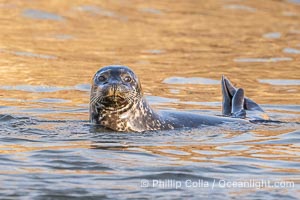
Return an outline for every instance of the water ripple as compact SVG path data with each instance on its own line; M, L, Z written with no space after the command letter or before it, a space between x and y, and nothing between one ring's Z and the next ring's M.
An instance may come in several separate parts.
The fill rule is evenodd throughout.
M22 12L23 16L24 16L29 18L45 20L48 20L61 21L65 19L61 16L54 13L47 12L39 10L31 9L26 9Z
M50 60L57 59L57 56L52 55L40 54L35 53L31 52L19 51L13 51L2 49L0 49L0 53L7 53L12 54L17 56L28 57L35 58L48 59Z
M186 77L169 77L164 80L163 83L170 84L196 84L211 85L220 84L220 81L206 78L194 77L184 78Z
M264 38L275 39L277 39L281 37L281 33L277 32L270 32L272 33L267 33L263 35Z
M256 12L256 8L253 8L249 6L235 4L231 4L229 5L225 5L224 7L225 9L238 10L246 11L251 12Z
M287 61L291 61L294 59L287 57L274 57L272 58L238 58L234 59L235 62L248 63L255 62L253 63L258 62L258 63L261 62L276 62Z
M0 89L5 90L15 90L29 92L34 92L41 93L56 92L66 90L76 90L80 91L89 92L91 87L90 84L77 84L79 85L71 86L64 86L66 87L60 86L41 85L22 85L10 86L6 86L4 85L0 86Z
M160 10L152 8L143 8L139 9L139 11L152 14L156 14L159 15L164 13Z
M100 7L92 5L84 5L76 7L75 6L75 10L81 11L82 12L86 12L95 15L100 15L106 17L114 18L119 20L122 21L126 21L129 19L125 16L122 16L118 14L117 13Z
M284 53L295 54L300 54L300 50L299 49L289 48L284 48L283 51Z
M276 79L259 79L258 81L261 83L265 83L273 85L283 85L281 86L288 85L300 85L300 80L292 80Z

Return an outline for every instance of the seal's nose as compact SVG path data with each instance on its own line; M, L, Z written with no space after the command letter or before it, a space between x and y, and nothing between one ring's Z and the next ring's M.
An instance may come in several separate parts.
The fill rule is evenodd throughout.
M118 91L118 84L117 83L113 83L109 85L108 94L108 96L115 96L116 94L117 89Z
M118 87L117 84L113 84L112 87L112 89L114 94L114 96L116 92Z

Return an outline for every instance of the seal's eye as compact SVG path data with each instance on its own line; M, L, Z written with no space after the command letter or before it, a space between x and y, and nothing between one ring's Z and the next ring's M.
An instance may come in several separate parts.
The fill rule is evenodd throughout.
M99 75L98 79L97 77L98 81L102 82L106 80L106 77L101 75L100 77Z
M130 76L126 76L124 79L125 82L131 82L132 78Z

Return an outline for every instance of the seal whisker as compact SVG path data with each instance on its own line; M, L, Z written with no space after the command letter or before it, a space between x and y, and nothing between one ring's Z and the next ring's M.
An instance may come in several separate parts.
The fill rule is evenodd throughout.
M95 100L95 103L99 105L102 101L103 99L103 97L102 96L98 96Z
M98 95L93 97L92 97L90 101L90 104L96 104L97 102L101 102L103 98L102 96Z
M98 97L97 96L93 96L90 100L90 103L93 104L94 104Z

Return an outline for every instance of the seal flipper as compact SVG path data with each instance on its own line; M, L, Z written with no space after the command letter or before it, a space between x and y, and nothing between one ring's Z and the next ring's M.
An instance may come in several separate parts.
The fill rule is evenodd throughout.
M256 103L252 100L246 97L244 97L244 109L247 110L254 110L264 112L262 108ZM229 80L230 79L227 79L223 74L222 79L222 83L224 78L224 82L228 92L231 96L232 97L234 96L237 91L237 87L236 89Z
M246 111L249 111L248 114L253 115L250 118L252 117L256 119L270 120L269 116L268 116L260 106L252 100L244 96L244 92L243 89L239 89L235 88L229 80L223 74L222 79L222 93L223 99L222 110L222 114L225 116L229 116L241 118L245 118L246 116ZM243 105L242 109L240 109L242 104ZM255 111L253 112L249 112L251 111Z
M231 83L224 75L222 75L222 79L221 83L222 87L222 114L225 116L231 116L232 112L232 99L236 93L237 90Z
M232 99L232 107L231 112L233 117L238 118L246 118L246 113L244 109L244 90L242 88L238 88Z
M223 102L223 115L230 116L238 118L245 118L246 114L245 110L247 110L244 105L245 105L245 100L247 99L244 95L244 90L241 88L238 89L234 87L232 83L223 75L222 78L222 82ZM247 102L256 103L249 99L250 101Z
M222 89L222 114L225 116L230 116L231 114L231 99L232 97L230 95L225 82L226 77L223 74L222 77L221 83Z
M228 92L232 98L234 96L237 90L237 88L235 88L231 82L230 83L229 79L224 76L224 82Z
M245 110L254 110L264 112L264 110L256 103L252 100L246 97L245 96L244 106Z

